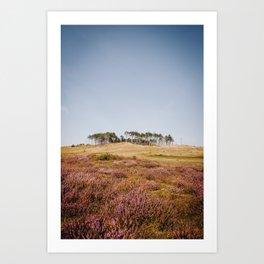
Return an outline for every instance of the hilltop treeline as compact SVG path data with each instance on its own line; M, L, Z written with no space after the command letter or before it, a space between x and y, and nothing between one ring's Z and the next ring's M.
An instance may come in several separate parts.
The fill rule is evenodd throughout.
M98 133L90 135L87 138L93 142L95 144L106 144L111 143L128 142L136 144L153 145L157 144L161 145L164 144L169 145L174 142L173 138L170 134L165 136L161 134L148 132L144 133L140 133L136 131L126 131L124 134L119 137L113 132Z

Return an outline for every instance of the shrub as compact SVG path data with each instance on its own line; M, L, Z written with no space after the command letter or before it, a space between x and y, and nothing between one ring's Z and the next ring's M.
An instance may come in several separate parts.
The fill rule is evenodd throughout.
M105 221L105 219L101 217L97 216L91 216L87 217L74 220L70 221L65 224L63 224L61 232L61 238L64 239L117 239L128 238L130 235L129 231L119 229L114 220L110 222Z
M80 155L61 158L61 217L62 221L61 238L67 239L183 239L203 238L203 171L190 167L176 167L163 165L152 161L120 157L109 153L100 154ZM113 162L104 162L113 160Z
M97 155L97 160L105 161L110 160L115 160L120 158L116 155L113 155L109 153L105 153L103 154L102 154L98 156Z

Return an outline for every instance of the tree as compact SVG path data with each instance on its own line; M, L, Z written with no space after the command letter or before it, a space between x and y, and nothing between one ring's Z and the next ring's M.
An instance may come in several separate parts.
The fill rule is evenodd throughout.
M150 132L146 132L145 135L146 140L149 145L150 145L150 141L152 137L152 133Z
M161 145L162 144L170 145L174 140L170 134L165 136L164 136L160 133L150 133L152 132L141 133L137 131L125 131L124 135L125 136L121 135L120 138L113 132L97 133L90 135L87 137L89 140L94 141L94 144L105 144L123 142L129 142L139 144L149 144L147 145L157 144Z
M165 139L165 141L166 145L170 145L173 141L174 143L174 141L173 137L169 134L170 135L166 135L164 139Z
M93 134L88 136L88 139L93 140L94 140L95 144L102 144L115 143L120 142L120 140L114 132L107 132L105 133L99 133Z
M160 146L163 142L164 138L162 134L158 134L158 144L160 144Z

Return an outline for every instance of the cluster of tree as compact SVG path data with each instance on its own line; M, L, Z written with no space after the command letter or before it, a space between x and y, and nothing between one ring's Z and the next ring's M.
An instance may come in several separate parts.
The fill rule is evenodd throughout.
M132 131L130 132L126 131L125 134L125 140L133 143L142 144L149 144L147 145L157 144L161 145L162 144L166 144L166 145L170 144L175 141L174 140L170 134L168 135L163 136L162 134L148 132L144 133L140 133L136 131Z
M161 134L148 132L144 133L140 133L136 131L125 131L124 136L122 135L121 134L120 138L113 132L100 133L94 134L88 136L88 139L93 141L94 144L119 143L117 142L128 142L137 144L152 145L157 144L161 145L164 144L169 145L173 143L174 141L173 137L169 134L164 136Z
M100 144L115 143L120 142L120 140L117 135L113 132L107 132L105 133L99 133L93 134L88 136L88 139L94 141L94 144Z

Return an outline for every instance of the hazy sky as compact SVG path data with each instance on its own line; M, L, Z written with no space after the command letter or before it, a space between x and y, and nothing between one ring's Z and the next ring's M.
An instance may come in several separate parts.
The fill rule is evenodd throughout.
M153 132L172 135L178 144L182 138L183 144L198 145L203 145L203 26L108 26L80 26L76 25L70 26L61 26L61 82L62 145L69 145L79 143L85 143L88 135L93 133L110 131L115 132L119 136L126 131Z

